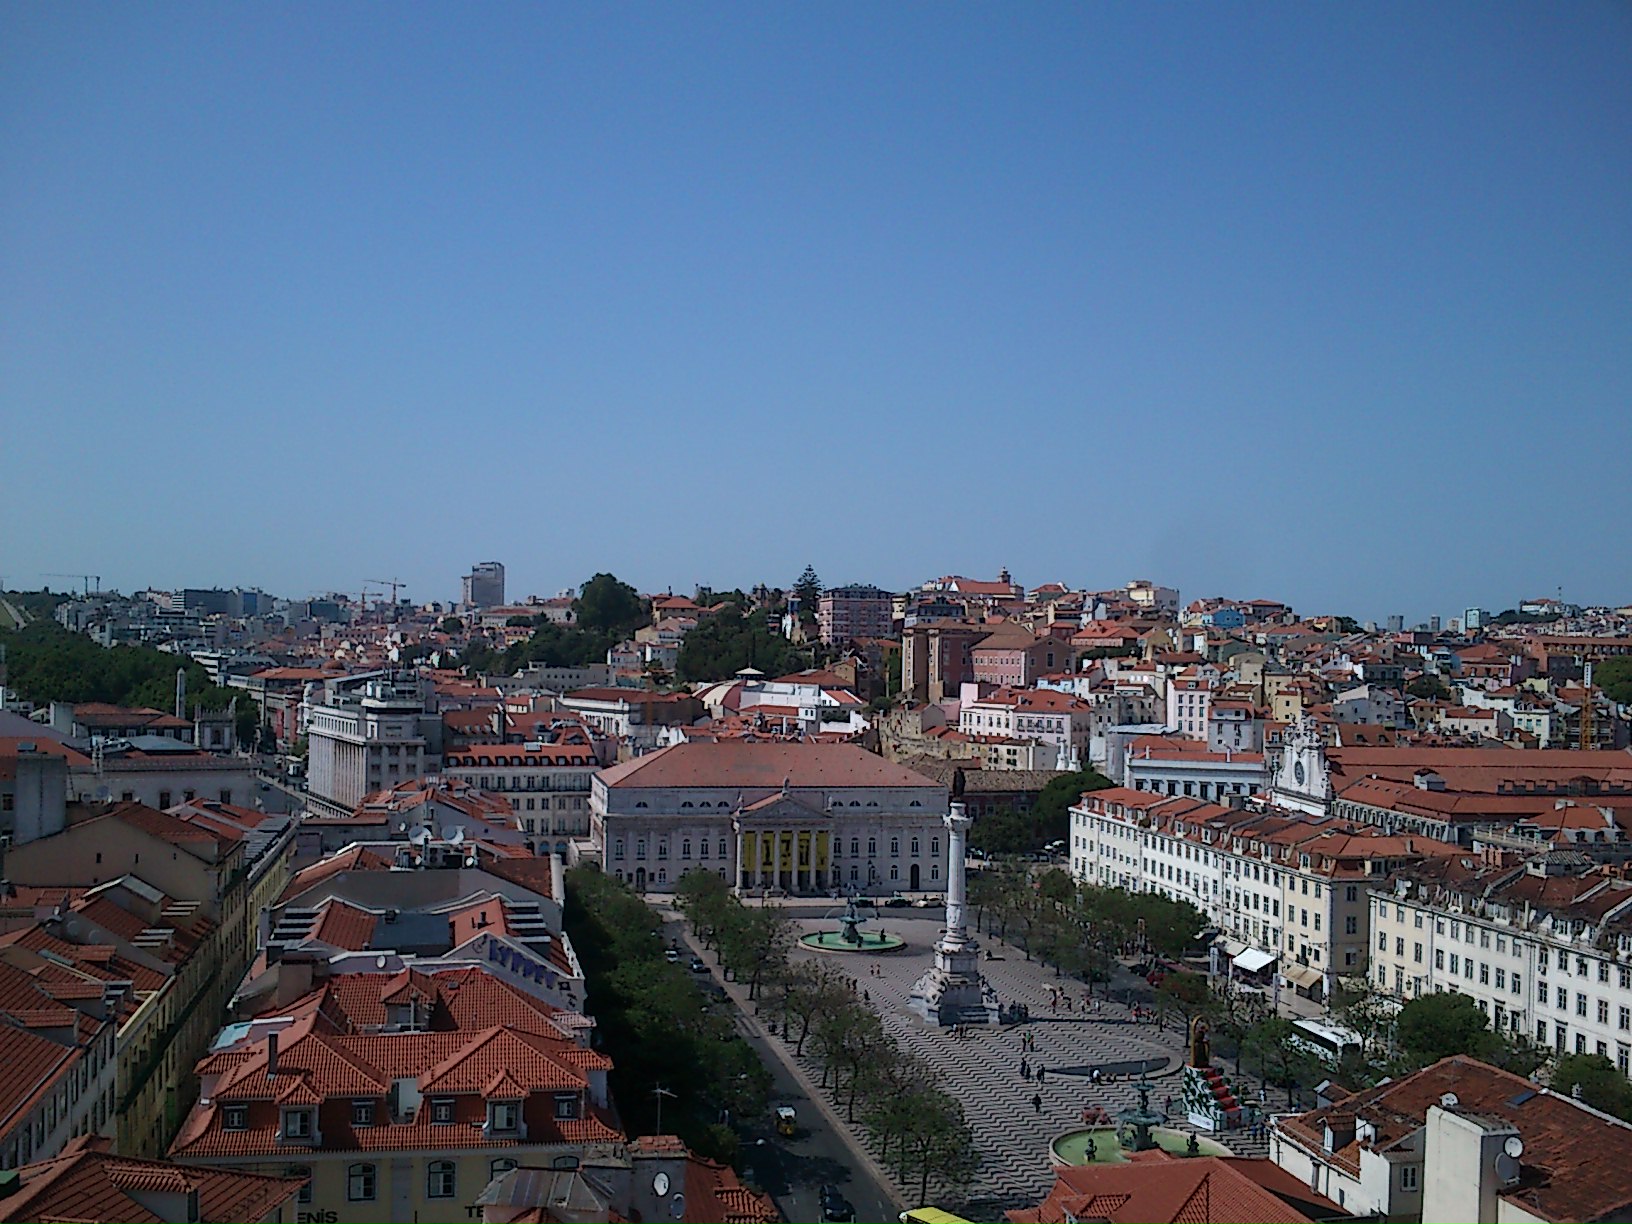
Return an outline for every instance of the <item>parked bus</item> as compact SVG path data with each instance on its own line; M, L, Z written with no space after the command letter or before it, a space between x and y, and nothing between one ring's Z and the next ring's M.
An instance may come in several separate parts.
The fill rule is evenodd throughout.
M1300 1019L1293 1023L1292 1043L1319 1059L1324 1065L1335 1069L1346 1056L1360 1057L1363 1042L1358 1035L1344 1028L1308 1019Z

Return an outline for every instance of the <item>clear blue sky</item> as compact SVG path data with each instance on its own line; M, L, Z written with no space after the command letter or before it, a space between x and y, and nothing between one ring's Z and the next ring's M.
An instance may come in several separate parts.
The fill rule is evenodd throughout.
M644 588L791 582L807 560L827 579L901 587L947 571L1110 586L1143 575L1201 594L1287 597L1303 610L1420 617L1554 590L1583 601L1632 600L1632 6L1497 4L160 5L12 4L0 8L0 568L9 586L39 586L41 570L89 570L120 587L253 583L288 596L400 575L415 598L449 598L472 561L503 559L513 594L552 592L606 568Z

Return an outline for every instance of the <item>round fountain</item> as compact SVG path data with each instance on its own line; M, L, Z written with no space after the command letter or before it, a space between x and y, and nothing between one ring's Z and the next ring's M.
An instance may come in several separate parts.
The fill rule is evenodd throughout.
M1137 1088L1139 1103L1112 1115L1101 1109L1085 1111L1085 1122L1090 1112L1096 1114L1095 1124L1066 1132L1052 1142L1050 1152L1053 1162L1060 1165L1073 1165L1122 1162L1132 1152L1146 1151L1158 1147L1172 1155L1191 1156L1227 1156L1232 1154L1229 1149L1216 1142L1161 1125L1166 1119L1165 1112L1153 1108L1150 1099L1152 1085L1142 1076Z
M896 936L862 931L861 926L870 919L859 910L854 892L843 911L830 910L823 920L833 919L836 913L839 929L818 932L802 937L799 943L814 950L828 952L886 953L904 947L906 941Z

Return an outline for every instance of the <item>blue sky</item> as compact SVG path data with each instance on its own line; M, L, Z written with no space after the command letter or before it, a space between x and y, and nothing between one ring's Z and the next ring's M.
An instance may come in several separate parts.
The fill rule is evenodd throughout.
M606 568L645 588L790 582L808 560L829 580L904 586L947 571L1107 586L1147 576L1198 594L1284 597L1304 610L1418 618L1555 590L1582 601L1632 600L1632 9L1617 4L833 5L9 5L0 10L0 569L8 586L38 586L42 570L92 570L113 586L252 583L291 596L400 575L414 598L450 598L472 561L505 560L512 594L550 593Z

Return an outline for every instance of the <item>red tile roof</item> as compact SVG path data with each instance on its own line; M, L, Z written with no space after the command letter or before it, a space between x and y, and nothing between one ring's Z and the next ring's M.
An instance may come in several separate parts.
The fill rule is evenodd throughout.
M851 744L723 743L689 742L677 744L607 769L598 776L608 788L626 786L634 788L727 786L746 790L780 788L786 779L791 787L835 789L850 786L875 787L937 787L936 782Z
M1065 1219L1105 1221L1115 1224L1305 1224L1312 1219L1344 1215L1339 1205L1318 1195L1268 1160L1218 1157L1172 1158L1159 1151L1137 1155L1127 1163L1056 1168L1056 1185L1037 1208L1007 1212L1007 1218L1020 1224L1064 1224ZM1304 1214L1300 1206L1316 1214Z
M88 1136L73 1140L56 1158L21 1166L17 1188L0 1205L6 1219L96 1222L157 1222L168 1218L154 1213L139 1200L145 1192L185 1194L196 1190L201 1222L256 1220L290 1211L303 1180L220 1169L202 1168L113 1156L105 1149L106 1141Z

